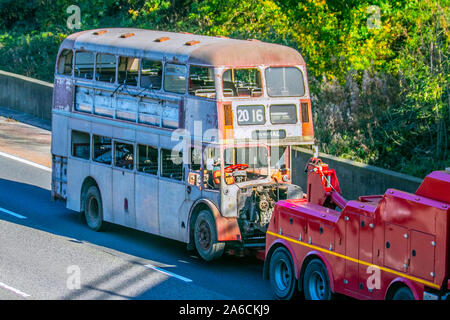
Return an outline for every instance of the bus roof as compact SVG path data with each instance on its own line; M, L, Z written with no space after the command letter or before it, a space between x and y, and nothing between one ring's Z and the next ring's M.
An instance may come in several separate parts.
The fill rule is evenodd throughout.
M97 51L120 55L162 60L201 65L235 67L247 67L264 65L273 66L305 65L304 60L298 51L290 47L253 40L241 40L209 36L204 36L186 33L179 33L129 28L105 28L78 32L67 37L63 42L60 49L71 49Z

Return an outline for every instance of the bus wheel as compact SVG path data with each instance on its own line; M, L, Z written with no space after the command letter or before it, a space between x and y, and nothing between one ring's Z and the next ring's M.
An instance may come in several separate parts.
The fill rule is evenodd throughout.
M84 209L86 221L90 229L95 231L99 231L102 227L103 223L103 211L101 198L99 190L96 186L91 186L88 190L85 197Z
M303 283L304 294L306 300L332 300L332 293L330 287L330 283L327 270L323 262L319 259L313 259L307 266L305 271Z
M294 269L291 257L288 251L283 247L281 247L276 249L271 258L269 266L270 282L273 292L276 298L282 300L289 300L293 297L296 292L296 281Z
M396 291L392 298L392 300L415 300L415 299L411 291L408 287L404 286L403 286L396 290Z
M224 251L225 247L225 243L221 243L217 241L217 235L215 223L214 219L211 214L207 211L201 211L197 217L195 224L194 231L194 235L195 245L197 250L200 255L204 260L209 261L217 259L221 257Z

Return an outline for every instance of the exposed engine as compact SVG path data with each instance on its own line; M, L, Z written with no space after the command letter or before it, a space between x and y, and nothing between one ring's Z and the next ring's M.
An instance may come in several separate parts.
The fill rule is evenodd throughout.
M253 187L240 190L239 199L239 222L245 238L259 235L266 232L269 223L276 203L279 200L302 198L303 196L303 192L301 188L295 185L271 183L271 184L260 185Z

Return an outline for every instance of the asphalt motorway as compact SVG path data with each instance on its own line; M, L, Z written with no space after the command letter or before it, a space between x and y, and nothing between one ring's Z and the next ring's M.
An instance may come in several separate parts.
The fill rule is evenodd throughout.
M0 155L0 299L159 299L163 300L198 299L213 300L217 299L264 300L273 298L268 281L262 279L263 263L254 257L236 257L227 255L216 261L204 262L195 252L187 251L185 244L116 225L109 224L104 232L94 232L88 228L79 213L66 209L63 202L50 202L51 171L5 157Z

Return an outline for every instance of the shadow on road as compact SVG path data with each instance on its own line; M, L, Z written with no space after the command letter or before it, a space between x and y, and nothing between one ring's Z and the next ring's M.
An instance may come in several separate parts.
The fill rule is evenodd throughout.
M67 299L82 299L87 292L98 291L97 298L114 297L124 299L159 299L154 293L158 292L155 287L143 292L138 296L130 297L107 291L99 288L104 283L124 273L130 264L144 266L150 263L167 271L182 275L193 280L192 285L205 288L223 299L228 297L234 299L272 299L269 283L262 279L262 269L263 263L254 257L239 257L227 255L216 261L206 262L199 258L195 251L187 251L186 244L132 229L108 223L104 232L94 232L88 228L81 214L67 209L63 202L50 202L50 191L36 186L4 179L0 179L0 207L28 217L25 219L19 219L0 212L0 220L25 226L65 238L69 241L91 246L97 249L124 259L128 263L84 285L82 289L60 298ZM137 283L144 277L149 276L155 270L146 269L121 285L128 286ZM179 294L179 299L196 299L195 295L182 298L183 295ZM184 284L183 290L190 285ZM208 299L206 296L199 299Z

